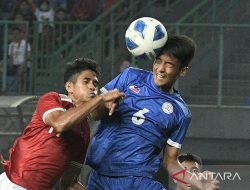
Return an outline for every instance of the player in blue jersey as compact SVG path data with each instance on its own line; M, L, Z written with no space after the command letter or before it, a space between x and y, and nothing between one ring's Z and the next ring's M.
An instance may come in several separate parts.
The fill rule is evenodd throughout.
M95 119L102 118L97 132L93 138L89 148L86 163L94 169L90 174L87 186L87 190L163 190L164 188L160 183L153 180L153 177L158 170L160 165L159 153L164 149L163 165L170 175L174 175L183 169L177 161L178 153L181 146L191 119L191 114L186 104L179 94L174 88L174 84L177 79L187 74L189 64L193 57L195 52L195 44L192 39L181 35L170 36L161 53L154 61L152 72L134 68L129 68L125 70L101 89L103 94L115 88L125 93L125 98L118 102L100 107L92 115ZM218 189L217 182L213 180L201 181L194 179L190 180L191 174L186 173L182 180L204 190L211 190ZM118 105L113 113L115 104Z

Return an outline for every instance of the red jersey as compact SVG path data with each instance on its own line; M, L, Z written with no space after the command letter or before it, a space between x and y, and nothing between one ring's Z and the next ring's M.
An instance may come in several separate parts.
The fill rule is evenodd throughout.
M38 102L36 109L29 124L26 128L21 136L16 139L13 146L10 150L10 160L6 161L2 160L3 167L9 179L16 184L28 189L29 190L48 190L53 188L58 180L70 163L72 161L83 163L90 138L90 130L86 119L84 122L77 126L60 134L56 133L53 128L45 124L45 119L48 113L58 110L65 111L73 107L72 101L66 95L62 95L55 92L49 92L41 97Z

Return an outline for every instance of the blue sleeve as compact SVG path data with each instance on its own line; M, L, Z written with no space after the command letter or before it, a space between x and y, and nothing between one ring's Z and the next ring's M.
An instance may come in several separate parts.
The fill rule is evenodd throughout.
M126 69L116 77L105 85L105 86L100 89L101 92L104 93L111 90L116 88L117 89L120 91L124 91L129 82L129 74L130 68L128 68Z
M184 139L189 125L191 121L191 117L182 117L182 118L178 123L178 124L175 129L170 135L167 141L167 145L168 144L179 149L181 148L182 143Z

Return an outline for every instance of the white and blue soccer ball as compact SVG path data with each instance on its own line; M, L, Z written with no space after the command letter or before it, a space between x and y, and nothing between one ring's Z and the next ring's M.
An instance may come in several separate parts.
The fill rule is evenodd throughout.
M138 19L137 19L130 24L126 31L125 38L125 40L127 48L134 56L139 57L146 57L150 59L154 59L157 55L160 50L165 44L167 40L168 37L166 29L162 23L155 19L150 17L143 17Z

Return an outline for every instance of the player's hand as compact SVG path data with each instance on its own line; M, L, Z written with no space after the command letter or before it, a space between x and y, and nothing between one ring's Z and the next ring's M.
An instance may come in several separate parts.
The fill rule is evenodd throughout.
M202 173L201 180L202 178L202 190L219 190L219 181L213 178L213 173L209 171L205 171ZM202 176L208 176L205 179Z
M124 98L124 93L121 92L116 89L115 89L111 91L110 91L107 93L102 95L104 99L105 103L105 107L109 110L109 115L112 115L119 101L123 98Z
M85 187L80 183L78 182L68 187L66 190L87 190L86 187Z
M118 89L114 89L104 94L102 94L103 100L105 102L110 102L117 101L123 98L125 95L122 91L121 93Z
M114 102L106 102L105 105L106 109L107 108L109 112L109 116L111 116L112 115L114 111L117 106L118 102L116 101L112 101Z

